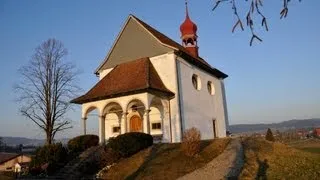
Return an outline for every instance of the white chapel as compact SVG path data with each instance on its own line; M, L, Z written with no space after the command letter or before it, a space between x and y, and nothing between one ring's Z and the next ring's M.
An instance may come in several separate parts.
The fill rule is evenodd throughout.
M133 15L129 15L120 32L106 57L94 73L99 77L99 81L85 94L70 102L82 105L82 115L83 133L86 134L86 121L89 113L96 109L99 115L99 133L100 143L104 143L109 138L128 132L142 132L150 134L157 140L163 142L180 142L184 131L193 127L197 128L201 133L201 139L212 139L218 137L225 137L228 124L228 118L224 83L224 79L229 76L213 67L200 57L198 50L197 25L191 21L186 5L186 17L180 27L181 37L181 43L176 42Z

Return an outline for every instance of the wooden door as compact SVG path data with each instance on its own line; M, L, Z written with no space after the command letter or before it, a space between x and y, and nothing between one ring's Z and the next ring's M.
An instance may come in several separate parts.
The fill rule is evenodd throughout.
M142 132L142 121L140 117L135 115L136 116L132 116L130 119L130 132Z

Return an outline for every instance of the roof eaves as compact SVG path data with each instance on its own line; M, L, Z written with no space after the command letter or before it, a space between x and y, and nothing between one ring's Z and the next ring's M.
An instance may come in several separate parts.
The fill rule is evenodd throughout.
M138 94L144 92L154 93L155 92L160 94L164 96L168 96L170 98L174 97L175 94L173 92L169 91L164 91L156 89L149 87L146 88L143 88L134 90L132 91L122 92L115 94L103 96L95 97L94 98L80 99L81 97L85 97L83 96L82 96L76 99L75 99L71 101L75 101L71 103L79 104L83 104L89 102L95 101L102 100L119 97L127 95L136 94Z

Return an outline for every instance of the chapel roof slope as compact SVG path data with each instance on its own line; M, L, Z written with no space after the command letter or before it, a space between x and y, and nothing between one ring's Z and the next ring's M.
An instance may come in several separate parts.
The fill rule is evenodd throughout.
M21 154L11 153L2 153L1 151L0 156L0 164L1 164L15 158L19 156Z
M109 73L104 77L91 89L85 94L77 98L72 100L71 103L82 104L88 102L105 99L117 97L125 95L134 94L144 92L148 92L159 96L166 97L170 98L174 96L174 93L167 89L157 72L148 58L141 58L139 59L118 65Z
M127 22L132 18L138 22L159 41L164 45L169 47L176 51L175 52L175 53L183 57L188 61L193 64L203 69L219 78L226 78L229 76L228 75L217 69L213 67L202 58L198 56L199 57L197 57L193 55L184 47L180 44L170 38L157 30L135 16L131 14L130 14L128 19ZM104 61L98 68L95 73L97 74L99 70L107 61L107 56Z
M188 52L187 49L180 44L170 38L158 31L154 28L149 25L133 15L130 15L134 18L142 25L151 33L160 41L164 44L168 45L175 48L176 50L180 51L184 55L188 56L188 60L189 60L193 61L190 63L196 63L194 64L198 65L206 70L210 70L213 73L218 77L221 78L225 78L229 76L213 67L203 59L201 57L197 57Z

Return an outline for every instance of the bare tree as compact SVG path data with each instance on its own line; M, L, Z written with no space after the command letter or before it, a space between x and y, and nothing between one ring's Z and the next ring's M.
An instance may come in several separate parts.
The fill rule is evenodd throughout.
M71 123L65 116L66 112L70 109L70 105L69 101L79 89L75 81L78 73L73 64L64 62L64 59L67 54L67 50L64 46L62 42L54 39L48 39L35 49L35 52L30 61L27 65L23 66L18 70L21 75L20 82L15 87L21 107L20 111L22 115L34 122L39 128L45 132L46 136L46 144L52 144L56 133L67 129L72 128Z
M248 7L245 19L246 19L246 24L250 29L251 34L252 34L250 42L250 46L252 46L253 41L256 40L262 42L262 40L256 33L254 29L255 29L255 25L254 20L259 18L261 21L261 26L267 31L269 30L267 22L267 18L265 16L262 12L263 4L263 0L241 0L241 3L248 3ZM213 11L222 4L225 3L230 3L231 5L232 10L237 20L232 28L232 34L238 26L239 27L240 27L243 32L244 28L243 23L238 13L238 7L236 3L236 0L215 0L215 2L212 11ZM280 0L284 2L280 11L280 19L285 18L287 17L288 13L288 7L289 3L293 0ZM301 0L297 1L301 2Z

